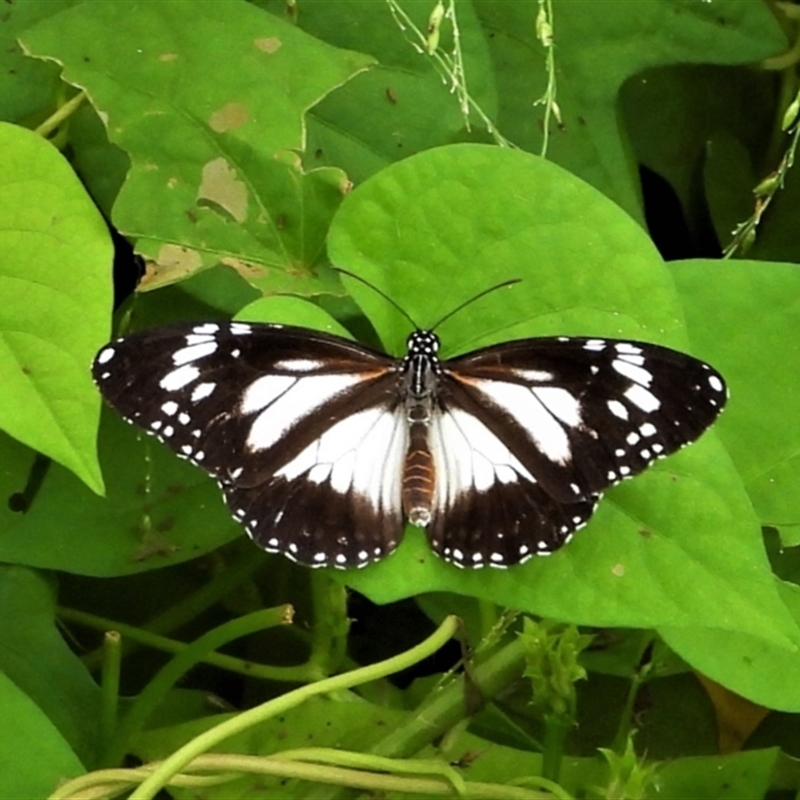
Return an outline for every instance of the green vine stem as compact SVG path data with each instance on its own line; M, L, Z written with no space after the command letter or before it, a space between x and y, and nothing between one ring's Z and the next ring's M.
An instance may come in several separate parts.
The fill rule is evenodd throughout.
M103 646L104 658L101 676L101 709L98 741L102 743L110 740L117 726L119 699L121 659L121 637L119 632L115 630L107 630L104 636L104 642Z
M160 643L168 643L172 640L162 638L165 634L182 626L219 602L249 579L252 574L265 564L261 558L253 555L252 544L244 542L247 547L240 550L237 558L225 562L212 579L157 616L135 627L112 621L71 609L59 609L58 614L64 619L104 630L114 629L124 633L123 653L128 654L142 644L173 652L185 646L180 644L164 646ZM87 669L93 670L102 662L103 654L101 648L84 656L82 660ZM230 663L224 667L230 669Z
M55 110L55 112L35 129L35 133L43 137L48 137L65 121L74 113L87 98L86 91L81 91Z
M201 657L200 661L234 673L261 680L297 683L312 682L326 676L315 664L309 663L292 666L273 666L254 662L215 652L210 652ZM104 631L114 630L123 635L125 642L132 641L164 652L176 654L183 652L192 645L156 634L131 625L77 610L62 607L57 614L61 620Z
M235 639L278 625L286 624L291 621L291 607L284 606L274 609L262 610L227 622L209 631L187 647L161 668L134 701L109 742L102 764L116 765L122 760L131 737L142 729L152 713L179 679L208 653Z
M197 757L231 736L299 705L311 697L350 688L359 684L387 676L417 663L439 649L456 634L460 623L457 618L449 615L435 632L422 643L399 655L370 666L325 679L297 689L227 720L193 739L160 764L154 771L131 795L131 800L151 800L160 789L178 772Z
M205 787L219 786L243 775L256 775L290 779L314 780L318 784L330 784L374 793L381 796L407 794L425 797L460 797L493 800L570 800L570 796L560 788L540 779L532 779L532 783L545 789L530 789L515 785L466 781L460 780L455 784L446 774L450 766L429 760L395 761L386 758L378 762L385 768L383 774L328 764L314 764L301 760L284 758L283 754L267 757L226 754L211 754L197 757L189 768L193 773L184 772L173 775L166 785L192 789L200 796ZM143 779L150 779L164 762L127 770L106 770L79 777L60 787L50 796L50 800L76 800L89 797L107 797L119 794ZM328 750L326 760L358 763L358 754ZM214 772L210 775L200 775L199 772Z
M773 7L784 15L784 28L794 40L790 49L780 56L765 60L762 64L764 70L782 71L779 105L780 123L774 127L773 141L769 148L769 163L773 163L779 148L785 148L776 168L752 190L755 198L753 214L746 220L737 224L732 234L732 238L723 251L723 258L727 259L738 253L744 255L755 242L759 224L778 192L783 189L788 172L792 169L800 139L800 91L798 87L797 66L800 61L800 7L793 3L776 2ZM790 136L789 145L784 146L786 133Z

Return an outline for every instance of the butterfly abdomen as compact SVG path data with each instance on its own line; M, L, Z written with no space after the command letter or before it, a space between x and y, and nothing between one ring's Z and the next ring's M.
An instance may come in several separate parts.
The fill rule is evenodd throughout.
M428 440L428 425L424 422L412 421L409 428L409 442L404 464L402 482L402 502L405 515L411 524L420 527L426 527L431 521L434 490L435 486L435 470Z

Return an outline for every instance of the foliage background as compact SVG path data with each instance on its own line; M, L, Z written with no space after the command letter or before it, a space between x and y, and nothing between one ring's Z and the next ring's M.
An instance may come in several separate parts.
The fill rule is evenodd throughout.
M577 728L570 730L559 780L572 793L619 779L626 767L597 761L597 746L624 751L622 733L636 726L638 751L663 764L647 791L669 796L762 796L767 789L797 788L798 565L800 420L797 177L792 169L771 200L746 253L719 260L735 226L755 214L753 188L779 167L794 139L780 125L795 94L797 24L786 4L719 0L552 0L552 51L536 35L540 3L457 0L433 58L415 49L411 22L424 32L433 3L372 0L87 2L15 0L0 19L0 141L4 155L0 175L0 369L2 373L0 487L8 501L0 511L0 694L10 712L0 726L0 797L45 796L61 777L79 775L129 751L146 760L163 757L218 719L207 707L211 693L242 708L358 663L367 664L416 643L448 613L459 612L476 647L507 607L597 629L595 645L580 657L590 677L578 685ZM453 352L516 336L581 333L638 337L687 349L715 364L729 380L733 399L718 427L698 444L610 493L586 533L557 555L507 572L460 572L431 558L422 536L410 534L396 557L357 575L312 573L256 551L229 518L211 481L102 411L87 366L110 333L112 287L122 305L116 323L128 329L177 320L237 315L340 330L399 352L408 329L374 293L336 276L329 264L346 267L385 290L423 326L497 279L524 277L518 292L489 297L440 331ZM269 753L307 742L368 748L377 728L402 731L433 684L423 669L398 685L378 682L341 702L318 701L228 747L235 752ZM547 729L518 686L513 701L489 706L451 751L427 750L451 761L476 751L468 779L498 782L539 771L537 738ZM183 685L142 703L167 656L137 646L153 633L191 642L231 618L288 602L296 608L295 626L265 629L226 648L229 656L266 668L259 681L196 662ZM124 630L122 694L137 697L116 707L99 673L98 630ZM552 119L544 162L542 97L557 102L562 124ZM464 60L456 88L440 72L457 43ZM459 658L457 647L426 668L438 676ZM138 276L129 245L146 260L138 293L126 299ZM113 288L110 266L114 250L103 220L118 232ZM243 778L242 797L256 790Z

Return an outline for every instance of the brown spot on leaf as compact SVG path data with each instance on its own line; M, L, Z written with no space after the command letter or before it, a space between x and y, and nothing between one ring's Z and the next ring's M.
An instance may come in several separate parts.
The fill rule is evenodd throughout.
M235 170L224 157L219 157L207 163L203 168L201 184L198 191L198 202L210 205L219 211L225 212L238 223L244 222L247 216L248 202L247 188L243 181L237 178Z
M262 37L254 40L254 43L257 48L263 52L271 54L275 53L282 45L281 40L276 37Z
M163 557L168 557L179 551L179 547L175 544L171 543L160 534L151 534L141 543L130 559L135 562L141 562L146 561L158 556Z
M237 128L245 124L249 118L248 108L245 104L237 102L231 102L212 113L209 119L209 126L216 132L220 133Z
M172 529L175 525L176 520L174 516L170 515L158 521L156 525L156 530L163 533L168 531Z
M138 287L142 290L148 290L164 284L173 282L184 276L198 270L202 265L201 256L196 251L173 244L166 244L161 247L155 260L151 259L145 259L145 273Z
M230 267L247 280L263 277L266 273L265 268L258 264L234 257L224 257L219 261L224 265Z

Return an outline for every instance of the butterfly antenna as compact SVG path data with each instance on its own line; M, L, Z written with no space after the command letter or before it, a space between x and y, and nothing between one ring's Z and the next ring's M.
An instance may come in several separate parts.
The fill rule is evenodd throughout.
M336 267L331 267L334 271L348 276L360 282L374 291L383 298L406 318L416 330L420 330L420 327L406 311L394 300L381 290L361 277L345 269Z
M431 328L433 331L447 320L474 302L499 289L521 282L521 278L515 278L501 282L482 291L463 302L454 309L450 311L443 317L438 320Z
M467 306L480 299L486 295L499 289L521 282L521 278L514 278L502 282L492 286L480 292L459 305L437 321L430 329L432 331ZM333 270L352 278L367 286L381 296L404 316L416 330L420 330L420 327L407 312L390 297L381 290L361 277L345 269L336 267L332 267Z

